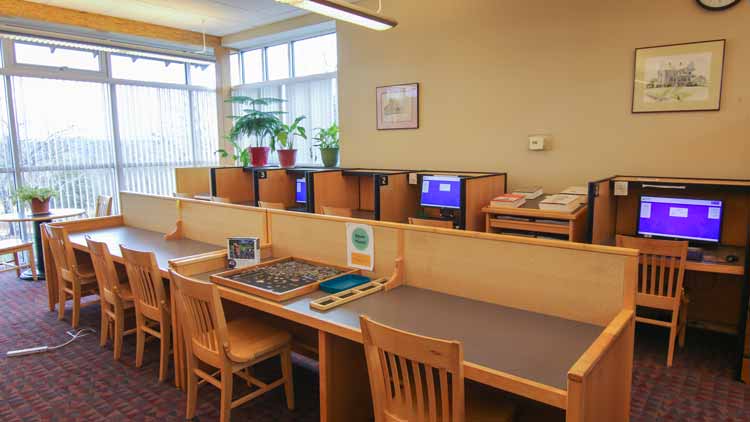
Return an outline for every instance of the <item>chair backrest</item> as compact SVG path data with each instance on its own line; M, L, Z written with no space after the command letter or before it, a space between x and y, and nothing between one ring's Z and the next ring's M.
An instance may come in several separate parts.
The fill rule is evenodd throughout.
M202 361L216 367L221 367L223 362L227 359L224 347L228 344L228 335L225 316L218 291L215 285L188 278L170 270L170 277L176 289L178 313L183 325L184 336L188 345L189 352Z
M102 217L111 215L112 201L112 197L104 195L98 195L96 200L95 217Z
M285 206L283 203L277 202L258 201L258 206L262 208L273 209L279 209L283 210L287 208Z
M106 243L95 241L87 237L86 239L99 289L100 295L107 303L114 304L119 301L119 278L110 252Z
M121 251L127 272L129 282L133 293L136 310L149 318L165 323L167 321L161 321L163 315L161 311L168 309L167 299L162 277L154 253L129 249L120 244Z
M352 209L348 208L344 208L334 207L323 206L323 214L327 215L343 217L352 217L353 213L352 214Z
M360 321L371 388L376 421L381 422L399 421L420 422L425 421L464 422L464 391L463 348L460 342L425 337L395 329L375 322L364 316L360 316Z
M423 226L453 229L453 222L449 220L427 219L408 217L409 224Z
M679 301L682 290L688 246L688 241L678 241L662 240L616 235L616 246L635 249L639 249L639 256L640 270L637 291L637 304L662 309L673 309Z
M48 243L51 251L55 267L60 277L69 281L73 281L77 275L77 264L74 251L70 243L68 233L66 228L62 226L56 226L49 224L44 224L43 226L48 239Z

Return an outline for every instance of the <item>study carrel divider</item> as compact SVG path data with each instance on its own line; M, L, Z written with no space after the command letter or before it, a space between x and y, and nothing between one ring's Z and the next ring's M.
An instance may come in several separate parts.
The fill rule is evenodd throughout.
M242 167L234 166L236 167L215 167L210 169L211 196L229 199L229 203L247 205L255 205L255 186L252 172L248 172Z
M175 179L175 193L186 195L192 197L196 195L205 195L211 193L211 179L210 177L211 167L179 167L174 169Z

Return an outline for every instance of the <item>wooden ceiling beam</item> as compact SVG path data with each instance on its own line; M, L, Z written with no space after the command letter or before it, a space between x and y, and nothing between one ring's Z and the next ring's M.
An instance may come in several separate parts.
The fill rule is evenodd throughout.
M167 41L176 43L199 46L203 44L202 33L126 19L53 6L21 0L0 0L0 16L40 21L57 24L76 26L94 30L142 37ZM221 46L221 37L206 35L206 45L215 48Z

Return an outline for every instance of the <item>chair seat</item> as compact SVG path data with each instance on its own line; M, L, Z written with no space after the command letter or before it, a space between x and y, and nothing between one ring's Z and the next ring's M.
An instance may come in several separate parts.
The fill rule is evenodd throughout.
M7 239L0 241L0 253L6 253L15 250L19 250L29 248L33 247L31 242L24 242L20 239Z
M134 301L134 297L131 289L129 285L125 284L120 284L118 289L120 297L123 301L128 302L132 302Z
M227 327L230 349L228 355L231 360L237 363L242 363L250 361L284 347L291 342L291 335L287 332L261 322L251 319L240 319L227 322Z

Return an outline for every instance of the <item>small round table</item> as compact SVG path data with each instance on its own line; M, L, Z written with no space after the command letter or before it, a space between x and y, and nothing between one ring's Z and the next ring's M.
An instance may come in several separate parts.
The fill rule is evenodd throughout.
M43 252L41 236L41 224L48 223L56 219L78 216L87 212L83 209L63 208L51 209L49 213L35 215L23 213L13 213L0 215L0 222L6 222L10 223L17 222L33 222L34 240L34 244L38 277L39 280L44 280L44 271ZM27 281L34 280L30 270L26 270L22 274L20 278Z

